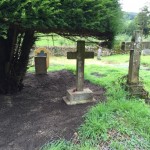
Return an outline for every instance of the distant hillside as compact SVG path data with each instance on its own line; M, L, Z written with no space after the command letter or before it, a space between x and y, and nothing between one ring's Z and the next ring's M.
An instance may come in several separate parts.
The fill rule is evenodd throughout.
M138 13L132 12L124 12L124 18L128 20L132 20L136 17Z

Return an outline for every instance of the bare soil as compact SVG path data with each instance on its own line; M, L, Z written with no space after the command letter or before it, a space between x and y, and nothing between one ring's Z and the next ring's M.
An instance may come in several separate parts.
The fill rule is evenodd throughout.
M14 95L10 95L0 96L0 150L35 150L39 149L44 144L48 142L62 138L69 140L73 137L74 132L76 132L78 127L83 123L83 116L91 106L96 104L98 102L106 100L104 94L105 90L98 86L85 81L85 86L91 89L94 93L95 103L91 103L72 106L67 106L63 101L62 97L66 96L66 90L75 87L75 76L69 71L64 70L62 71L53 72L43 75L27 74L25 78L24 83L25 87L21 92Z

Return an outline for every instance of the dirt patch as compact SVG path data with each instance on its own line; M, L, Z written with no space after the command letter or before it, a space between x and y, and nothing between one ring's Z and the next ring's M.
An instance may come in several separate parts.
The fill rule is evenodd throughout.
M66 90L75 87L75 76L71 73L67 71L63 70L64 71L53 72L46 75L41 75L37 76L33 74L27 74L24 81L25 86L22 92L14 95L8 96L0 96L0 150L35 150L40 148L44 144L50 141L55 140L62 138L71 139L73 134L83 121L82 117L87 111L94 103L85 104L73 106L68 106L63 102L62 97L66 95ZM85 80L85 87L89 87L94 93L94 97L97 101L105 101L104 93L104 89L98 86L92 84Z

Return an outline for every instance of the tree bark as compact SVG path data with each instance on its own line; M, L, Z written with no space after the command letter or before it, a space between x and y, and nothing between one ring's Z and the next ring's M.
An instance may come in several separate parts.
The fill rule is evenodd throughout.
M6 42L7 41L2 38L0 38L0 93L5 93L5 88L4 90L5 84L5 75L6 77L5 70L6 56L5 48Z
M7 39L6 40L2 39L0 39L0 45L1 49L0 54L0 94L13 93L19 91L23 88L23 79L27 70L27 68L29 57L30 50L32 47L36 39L34 37L34 32L32 31L27 30L23 32L19 32L18 28L12 27L8 29Z

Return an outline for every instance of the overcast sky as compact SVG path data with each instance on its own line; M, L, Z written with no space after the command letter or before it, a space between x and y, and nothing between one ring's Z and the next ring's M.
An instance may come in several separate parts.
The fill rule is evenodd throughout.
M122 5L122 10L128 12L139 12L142 7L146 5L144 4L150 3L150 0L120 0L120 2Z

